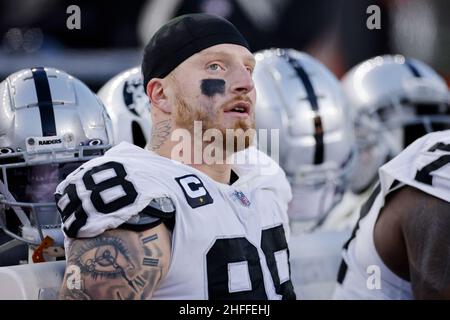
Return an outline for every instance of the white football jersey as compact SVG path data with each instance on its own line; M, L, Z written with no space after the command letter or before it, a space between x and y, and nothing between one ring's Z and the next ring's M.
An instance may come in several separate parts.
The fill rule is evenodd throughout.
M409 146L396 157L379 169L380 183L366 203L361 209L360 219L351 237L344 247L343 254L343 260L338 277L339 284L335 292L334 298L339 299L414 299L410 282L403 280L395 274L383 263L376 250L373 238L373 231L379 214L384 205L386 194L403 186L408 185L446 201L450 203L450 130L431 133L417 140Z
M172 253L168 272L153 295L154 299L270 299L295 298L290 276L289 255L287 243L289 235L287 216L287 205L291 198L291 191L283 171L276 165L276 173L262 174L260 165L253 163L232 166L239 179L231 185L219 183L194 168L166 158L128 143L124 142L111 149L103 156L85 163L58 186L57 193L62 195L57 204L63 216L63 229L67 237L94 237L109 229L116 228L144 209L152 199L167 197L171 199L176 209L175 224L172 235ZM258 159L275 164L271 159L253 147L239 153L250 159Z

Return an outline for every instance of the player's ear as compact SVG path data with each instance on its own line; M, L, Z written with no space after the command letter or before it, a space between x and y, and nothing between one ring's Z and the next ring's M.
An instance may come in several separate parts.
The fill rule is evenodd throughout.
M164 91L163 80L158 78L152 78L148 83L146 89L147 94L151 102L152 108L157 108L166 113L171 113L172 108L167 96Z

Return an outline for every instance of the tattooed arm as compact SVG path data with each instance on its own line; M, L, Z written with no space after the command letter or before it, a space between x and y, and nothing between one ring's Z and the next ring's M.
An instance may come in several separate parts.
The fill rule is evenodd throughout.
M444 201L412 188L408 187L413 205L405 217L402 223L404 236L408 254L410 276L413 293L416 299L450 299L450 203Z
M167 272L169 263L171 247L170 233L163 223L151 229L140 232L119 229L107 231L95 238L79 239L75 240L69 249L66 272L60 292L60 299L150 299L154 291ZM74 272L78 272L81 281L72 283Z

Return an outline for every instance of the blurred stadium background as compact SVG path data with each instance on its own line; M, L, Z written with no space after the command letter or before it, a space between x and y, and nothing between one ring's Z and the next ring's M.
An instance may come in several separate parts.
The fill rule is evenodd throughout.
M431 65L449 81L450 74L450 21L447 17L450 7L450 2L443 0L325 0L306 1L296 0L176 0L95 1L79 0L0 0L0 80L20 69L35 66L49 66L62 69L84 81L95 91L114 75L125 69L140 64L142 48L159 26L172 17L185 13L200 12L215 13L232 21L249 41L253 51L271 47L288 47L307 52L324 62L339 78L352 66L363 60L379 54L398 53L417 58ZM81 8L81 30L70 30L66 27L67 7L74 4ZM381 8L381 30L370 30L366 27L367 7L374 4Z

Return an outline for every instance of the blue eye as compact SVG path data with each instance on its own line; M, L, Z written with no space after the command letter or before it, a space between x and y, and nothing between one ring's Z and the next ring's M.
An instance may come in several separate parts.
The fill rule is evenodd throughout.
M223 69L220 65L216 63L211 63L213 64L208 65L207 69L208 67L208 69L213 71L217 71L221 69L223 70Z

